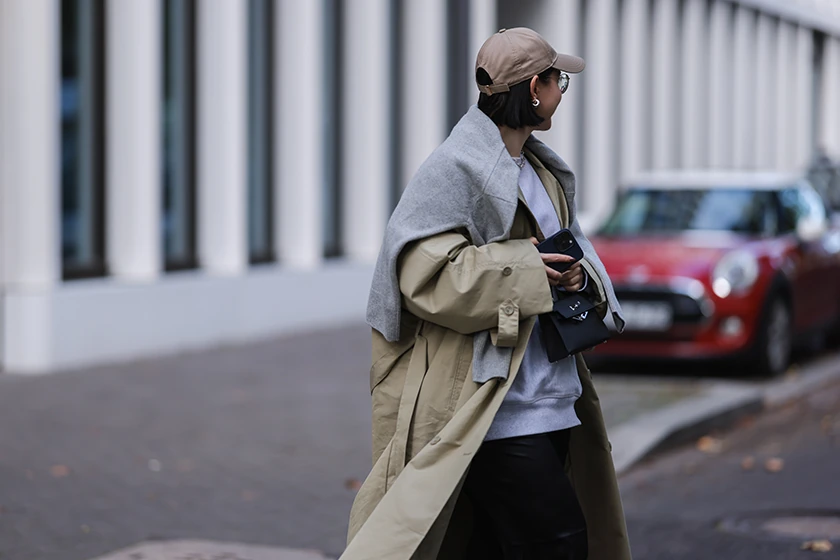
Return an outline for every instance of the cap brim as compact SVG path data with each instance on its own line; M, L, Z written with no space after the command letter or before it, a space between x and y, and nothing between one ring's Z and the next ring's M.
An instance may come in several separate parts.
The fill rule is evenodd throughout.
M552 65L552 67L564 72L571 73L579 73L583 71L585 67L585 61L581 58L576 56L564 54L558 54L556 59Z

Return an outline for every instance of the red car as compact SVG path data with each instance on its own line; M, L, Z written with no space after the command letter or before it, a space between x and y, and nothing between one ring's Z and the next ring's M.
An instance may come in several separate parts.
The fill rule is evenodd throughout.
M776 173L664 172L643 176L623 190L614 211L600 231L591 238L610 275L627 320L626 331L593 350L595 357L700 359L719 358L744 360L752 371L770 376L786 371L794 343L827 335L840 324L840 227L827 216L826 207L817 191L802 177Z

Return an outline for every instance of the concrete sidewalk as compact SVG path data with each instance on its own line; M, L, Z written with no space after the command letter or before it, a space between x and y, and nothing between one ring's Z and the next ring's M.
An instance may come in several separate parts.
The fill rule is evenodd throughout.
M33 378L0 376L0 522L0 558L7 560L149 560L223 558L234 560L309 560L337 556L343 548L348 514L356 489L370 467L369 334L367 327L352 327L173 357ZM763 386L707 380L643 378L595 374L619 467L624 469L678 432L759 406L771 395L779 404L797 393L784 385ZM835 359L823 363L823 383L840 371ZM814 376L803 370L797 386L814 385Z

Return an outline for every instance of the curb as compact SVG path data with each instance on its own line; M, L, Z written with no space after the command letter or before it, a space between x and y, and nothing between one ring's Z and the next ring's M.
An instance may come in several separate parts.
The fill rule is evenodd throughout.
M697 396L686 399L619 425L609 433L616 474L621 475L642 460L654 454L695 440L713 430L730 428L746 416L782 407L797 401L827 385L840 381L840 353L836 353L817 360L798 371L794 371L794 376L773 381L762 385L746 383L724 382L714 384Z

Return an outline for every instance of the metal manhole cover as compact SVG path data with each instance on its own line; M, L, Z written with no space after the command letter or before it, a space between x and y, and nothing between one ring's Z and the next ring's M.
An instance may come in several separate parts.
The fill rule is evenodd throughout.
M821 539L840 542L840 511L820 510L807 510L797 511L775 511L747 514L727 518L720 522L718 528L727 532L766 539L771 538L788 540Z

